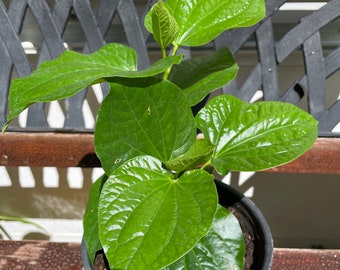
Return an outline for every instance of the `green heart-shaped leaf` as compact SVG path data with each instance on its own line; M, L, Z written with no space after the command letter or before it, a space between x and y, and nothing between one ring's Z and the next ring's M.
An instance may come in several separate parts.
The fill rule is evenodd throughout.
M239 270L243 269L245 249L245 244L242 231L238 220L231 214L229 210L221 206L218 206L214 219L212 227L208 234L201 239L192 250L191 250L183 257L171 265L162 270L181 270L186 269L195 270L199 270L206 269L204 270L228 269Z
M109 174L118 166L130 158L140 155L151 155L165 162L185 153L195 141L196 133L196 125L195 120L185 97L180 89L169 81L147 78L148 79L128 80L121 80L119 84L112 83L110 93L104 100L99 110L97 120L95 131L95 145L97 154L100 159L105 172Z
M87 205L83 220L84 236L86 247L88 252L88 256L91 263L92 264L95 258L96 252L102 249L102 247L99 239L98 222L98 207L101 189L108 177L105 174L95 181L92 186L90 191Z
M164 3L164 5L175 19L179 28L177 36L173 42L181 46L198 46L203 45L211 41L225 30L233 28L249 26L256 23L265 16L265 5L263 0L236 1L232 0L206 0L202 1L192 0L169 0ZM145 21L145 25L148 31L152 33L152 23L151 14L149 13Z
M309 114L297 107L291 104L279 102L261 102L252 104L244 102L232 96L226 95L221 95L210 101L198 114L196 119L199 127L215 147L211 162L220 174L225 174L231 170L242 171L254 171L261 170L277 166L291 161L301 155L312 146L317 137L317 121Z
M170 45L176 36L178 31L178 26L174 18L173 17L164 6L163 2L164 1L160 0L153 6L152 13L152 20L153 34L154 38L161 48L164 49L169 45Z
M169 75L169 80L179 86L183 91L191 106L195 105L203 99L207 95L213 91L224 86L236 77L238 70L238 66L229 50L226 48L222 48L211 54L186 60L183 61L178 65L173 66Z
M13 80L10 91L9 101L10 103L10 113L4 129L9 122L20 114L25 109L34 103L39 102L47 102L66 98L76 94L87 86L103 81L108 78L115 77L137 78L153 76L163 72L175 63L177 64L181 61L182 57L178 56L162 59L155 63L146 70L137 71L137 56L135 50L123 45L114 43L106 45L96 52L88 55L86 55L71 51L66 51L59 57L53 60L44 62L38 69L33 72L30 76Z
M114 171L104 185L99 202L99 236L106 256L112 269L160 269L173 262L189 251L203 236L207 234L211 226L217 206L217 197L216 188L213 180L213 176L202 170L188 171L177 180L163 168L161 161L149 156L140 156L128 161Z

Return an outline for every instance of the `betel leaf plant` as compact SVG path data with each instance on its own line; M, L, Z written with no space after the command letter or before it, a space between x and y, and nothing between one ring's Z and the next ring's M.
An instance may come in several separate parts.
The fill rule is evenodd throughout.
M214 182L213 170L222 176L231 171L259 171L289 162L301 155L312 146L317 136L317 121L306 112L291 104L270 101L250 104L229 95L220 95L211 99L194 117L191 108L212 92L234 79L239 69L227 47L209 54L186 60L176 53L181 46L191 47L207 44L224 31L228 29L253 25L265 16L265 5L263 0L226 1L222 0L169 0L165 2L160 0L150 10L145 19L145 26L160 46L162 54L161 59L143 70L137 70L137 55L133 49L121 44L107 44L95 53L84 55L68 50L56 59L44 63L28 77L15 79L10 88L10 112L4 130L10 121L33 103L57 100L70 97L90 85L105 82L109 84L111 90L102 103L98 112L94 134L96 153L105 172L92 186L84 219L84 236L90 259L92 263L98 250L103 250L111 269L242 269L244 259L245 245L240 227L234 216L225 208L220 206ZM203 138L197 139L197 129L203 133Z
M44 236L47 238L49 238L49 234L47 231L47 230L37 223L28 219L21 217L12 216L8 216L0 215L0 239L2 239L2 234L8 238L8 239L12 240L12 238L5 228L1 224L2 221L13 222L19 222L23 224L27 224L32 225L36 228L40 230L42 232L42 236Z

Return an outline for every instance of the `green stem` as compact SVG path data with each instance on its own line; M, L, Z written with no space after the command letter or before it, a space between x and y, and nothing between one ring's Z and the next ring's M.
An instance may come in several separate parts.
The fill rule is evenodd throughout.
M166 53L166 49L164 48L161 49L162 53L162 58L166 58L167 57Z
M4 235L5 233L5 237L6 235L8 239L11 240L12 240L12 238L8 233L3 227L3 226L0 225L0 233L2 231Z
M163 79L166 80L167 80L171 70L172 66L171 66L164 72ZM173 46L173 50L171 56L175 56L176 55L179 48L180 47L176 44L173 44L174 48ZM166 56L165 49L162 49L162 54L164 59Z
M211 166L211 163L210 158L206 163L202 165L201 169L206 170L207 168L207 167Z
M44 228L38 224L34 222L24 218L19 217L15 217L5 216L0 215L0 220L9 221L14 221L23 223L32 225L41 230L47 235L48 235L48 233L45 228Z
M176 55L179 48L179 45L175 43L174 42L173 53L172 51L172 56Z

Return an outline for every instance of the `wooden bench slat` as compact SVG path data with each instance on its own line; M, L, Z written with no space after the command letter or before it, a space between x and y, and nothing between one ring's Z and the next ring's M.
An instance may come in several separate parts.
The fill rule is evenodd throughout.
M100 163L95 154L94 149L93 135L85 133L6 133L0 135L0 165L5 166L14 166L47 167L49 166L61 168L66 167L99 167Z
M296 270L300 269L307 270L340 270L340 250L328 250L306 249L297 249L279 248L274 249L273 265L271 270Z
M268 170L268 172L287 173L297 173L320 174L340 174L340 138L327 138L319 137L311 149L309 150L303 155L294 161L284 165Z
M27 270L52 269L75 270L82 269L82 265L80 253L80 243L66 243L42 241L18 241L0 240L0 269L25 269ZM274 251L272 270L295 270L299 269L310 270L336 270L340 269L340 250L293 249L281 248L275 248Z
M82 266L80 254L80 245L77 243L62 243L43 241L18 241L0 240L0 269L9 270L21 269L30 270L51 269L74 270L78 270L82 269Z
M99 167L100 163L95 154L93 138L93 134L81 133L6 133L0 135L0 166L23 166L40 167L44 166L63 167ZM267 172L288 173L332 174L340 174L340 138L318 138L313 147L302 156L295 161L273 169L267 170Z

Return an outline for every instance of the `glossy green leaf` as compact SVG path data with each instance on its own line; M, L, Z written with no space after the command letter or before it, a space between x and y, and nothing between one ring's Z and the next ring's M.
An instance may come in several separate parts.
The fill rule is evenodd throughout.
M260 102L252 104L244 102L232 96L226 95L222 95L211 100L205 108L201 110L197 116L198 127L203 131L205 138L209 138L211 142L215 147L211 162L220 174L224 174L230 171L253 171L262 170L280 165L291 161L301 155L312 146L317 137L317 121L309 114L297 107L291 104L279 102Z
M95 145L97 154L106 173L110 174L114 168L131 158L140 155L150 155L156 157L164 162L183 154L194 144L196 135L196 127L195 120L185 97L180 89L169 81L148 78L143 80L126 80L111 84L111 92L105 99L102 104L98 113L97 122L95 130Z
M240 225L237 219L231 214L229 210L221 206L218 206L214 219L212 227L208 234L201 239L191 251L190 251L183 257L171 265L162 270L184 270L188 269L193 270L205 270L228 269L239 270L243 269L245 250L245 243Z
M220 34L226 30L229 29L248 26L255 24L265 16L265 5L263 0L233 1L235 0L206 0L202 1L192 0L169 0L164 3L164 5L175 19L179 28L177 36L173 43L183 46L198 46L203 45L211 41ZM152 24L151 15L150 12L146 18L145 25L148 31L152 33Z
M108 177L105 175L103 175L94 182L91 188L85 213L83 219L84 238L90 262L93 263L95 258L96 252L102 249L102 247L99 239L98 222L98 207L101 189Z
M160 0L153 6L152 13L152 20L153 34L154 38L161 48L164 49L169 45L170 45L176 36L178 31L178 26L174 18L173 17L164 6L163 2L164 1Z
M145 269L149 270L162 268L178 259L190 250L203 236L207 234L211 226L217 206L217 197L216 188L213 180L213 176L202 170L188 171L177 179L162 168L162 162L150 156L140 156L128 161L114 171L103 187L99 204L99 235L106 256L112 269Z
M217 51L208 55L198 57L183 61L178 65L173 66L169 75L169 80L179 86L183 91L189 102L193 106L199 102L207 95L213 91L224 86L236 77L238 70L238 66L229 50L226 48L222 48Z
M197 166L206 162L210 159L211 156L213 151L213 146L208 139L201 139L201 140L197 140L193 146L189 149L189 151L184 154L166 162L165 165L171 170L179 172L185 170L193 169Z
M39 102L47 102L62 99L74 95L89 85L104 81L104 79L112 77L121 77L136 78L153 76L163 72L171 66L180 62L182 57L178 56L162 59L157 62L145 70L137 71L137 59L136 52L132 49L123 45L114 43L106 45L98 51L92 54L86 55L71 51L66 51L59 57L53 60L44 62L41 66L28 77L20 78L13 80L10 91L9 101L10 103L10 115L9 113L7 124L14 118L18 116L22 111L34 103Z

